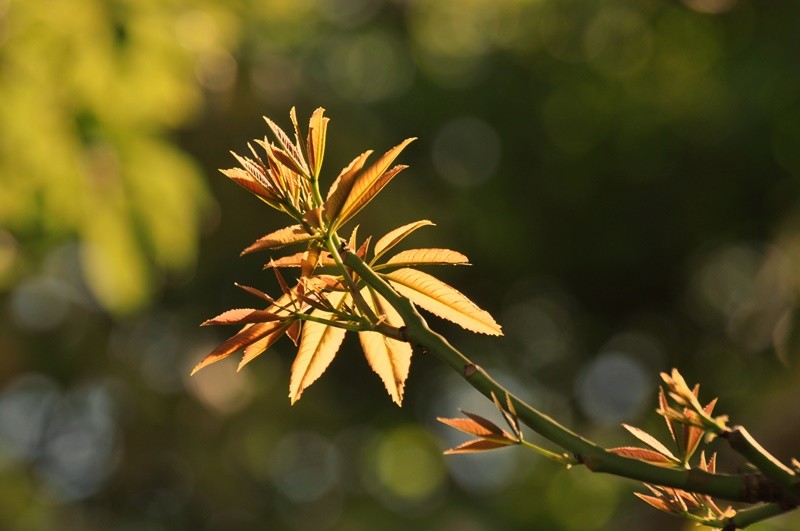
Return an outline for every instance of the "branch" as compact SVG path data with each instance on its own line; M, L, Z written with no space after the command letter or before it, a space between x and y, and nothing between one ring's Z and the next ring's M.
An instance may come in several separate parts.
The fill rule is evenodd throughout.
M409 300L399 294L353 252L343 247L343 262L386 299L398 312L405 322L408 341L422 346L456 371L477 390L490 399L493 392L497 396L509 396L520 420L540 435L573 454L577 461L593 471L611 474L645 482L709 495L733 501L776 501L766 495L763 499L753 500L748 497L754 492L767 493L771 489L753 489L752 485L772 484L772 481L760 474L742 474L736 475L714 474L697 469L686 470L660 467L614 454L568 429L550 417L522 401L492 379L487 373L454 347L443 337L429 328L426 322Z

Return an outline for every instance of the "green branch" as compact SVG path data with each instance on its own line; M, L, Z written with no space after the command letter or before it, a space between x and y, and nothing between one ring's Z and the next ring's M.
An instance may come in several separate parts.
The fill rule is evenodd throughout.
M759 474L746 474L736 475L714 474L697 469L687 470L661 467L612 453L566 428L550 417L517 398L490 377L487 373L454 347L443 337L429 328L426 322L410 301L398 293L354 253L344 248L343 262L386 299L400 314L406 325L406 337L411 343L423 346L431 353L455 370L477 390L490 399L493 392L497 396L509 396L520 420L540 435L573 454L577 461L593 471L611 474L645 482L705 494L732 501L752 501L745 497L751 490L748 485L771 482Z

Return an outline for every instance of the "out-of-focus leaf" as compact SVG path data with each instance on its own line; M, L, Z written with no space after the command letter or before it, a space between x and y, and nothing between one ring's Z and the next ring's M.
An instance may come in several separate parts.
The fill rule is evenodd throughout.
M644 448L634 447L619 447L609 449L610 452L626 457L646 462L660 466L671 467L676 465L675 461L657 451Z
M324 108L317 108L310 118L307 143L308 157L311 172L314 177L318 177L321 169L325 148L326 134L329 118L323 116Z
M388 259L381 267L388 266L406 267L420 265L469 265L467 257L459 252L447 249L428 248L430 249L412 249L400 252Z
M634 426L626 424L622 424L623 427L639 440L659 452L665 456L670 458L677 462L679 461L664 445L653 436Z
M337 353L347 330L308 320L304 325L298 352L292 365L289 392L289 397L292 404L299 400L303 392L323 374ZM347 295L343 293L333 293L328 297L332 304L338 307ZM314 311L312 314L325 319L333 319L332 313Z
M272 260L263 266L265 269L269 267L300 267L306 251L302 251L297 253ZM330 253L324 251L320 253L317 266L335 266L335 261L331 258Z
M404 268L385 275L398 292L428 311L453 322L468 330L489 335L502 335L501 327L495 321L489 313L481 309L465 296L454 288L430 275L414 269Z
M294 243L304 242L309 240L313 237L307 233L300 225L294 225L277 230L260 238L241 252L242 255L261 250L277 248Z
M344 203L347 198L360 171L373 150L369 150L356 157L350 164L343 169L330 188L326 199L323 205L323 213L327 221L331 222L337 218Z
M515 442L500 440L478 439L473 439L475 440L468 441L454 448L445 451L443 455L449 455L481 452L506 447L514 443Z
M435 224L428 220L419 220L399 227L391 231L379 239L374 246L375 261L387 252L416 230L424 226L432 226Z
M391 164L407 145L416 138L409 138L388 151L371 166L359 174L352 186L338 216L339 224L343 224L374 198L395 175L407 167L403 165L396 166L389 170Z
M398 405L402 405L404 386L408 376L413 349L410 344L387 337L377 332L359 332L359 339L369 365L376 374L380 377L393 401ZM403 326L403 321L395 309L378 294L365 287L361 292L364 298L379 318L383 318L385 322L393 326Z

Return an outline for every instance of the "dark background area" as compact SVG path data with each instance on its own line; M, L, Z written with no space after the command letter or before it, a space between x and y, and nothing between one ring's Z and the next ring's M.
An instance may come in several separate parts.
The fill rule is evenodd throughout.
M660 514L634 498L635 482L561 468L515 448L477 456L441 457L441 451L465 439L434 421L465 409L492 417L492 406L432 357L414 357L403 409L394 406L350 338L327 373L291 408L287 396L293 345L283 340L239 373L232 358L189 377L189 371L227 332L197 325L228 308L256 304L233 281L276 291L273 274L261 270L269 255L238 256L242 248L286 222L216 171L236 165L228 151L246 152L246 143L267 133L262 114L289 128L288 110L296 105L302 123L318 105L331 117L323 177L325 187L354 156L369 148L381 153L408 136L420 137L400 158L410 165L362 215L360 233L378 235L411 221L428 218L438 225L415 233L407 245L451 248L464 252L475 265L438 274L495 315L506 333L501 339L475 336L432 316L431 324L514 391L577 431L609 446L632 444L619 423L640 425L666 440L667 432L654 413L659 372L676 367L710 399L785 460L798 453L798 295L800 259L800 3L733 0L635 1L488 0L48 1L0 0L0 527L4 529L329 529L546 530L688 529L690 524ZM799 526L797 516L786 516L753 528L786 531ZM741 463L723 451L721 462L735 470Z

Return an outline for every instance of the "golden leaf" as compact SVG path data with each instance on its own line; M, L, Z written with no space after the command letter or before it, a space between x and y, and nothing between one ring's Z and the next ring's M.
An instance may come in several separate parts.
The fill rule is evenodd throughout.
M388 182L398 173L407 167L403 165L396 166L392 169L388 169L391 164L407 145L416 138L409 138L388 151L371 166L360 174L353 184L338 216L338 224L342 224L351 218L377 195Z
M618 455L619 455L653 464L659 466L672 467L676 464L672 459L654 450L636 447L620 447L607 450Z
M289 244L307 241L312 238L300 225L293 225L275 231L260 238L241 252L242 255L252 252L267 249L278 248Z
M211 364L226 358L238 350L259 340L271 332L286 325L278 321L247 325L236 334L218 346L199 363L194 368L191 373L191 376L203 368Z
M400 252L388 259L382 266L386 266L390 265L394 266L403 267L419 265L469 265L467 257L459 252L447 249L429 248L425 249L412 249Z
M320 172L323 160L326 140L326 134L329 118L323 117L324 109L320 107L315 110L310 119L307 144L308 160L313 177L318 177Z
M279 145L287 156L286 159L281 161L288 166L293 171L299 174L308 174L308 169L300 151L298 149L296 145L292 143L288 136L280 127L267 117L263 117L266 122L278 141Z
M393 339L376 332L359 332L359 339L369 365L376 374L381 378L388 393L397 405L402 405L404 387L409 371L412 354L412 348L409 343ZM393 307L378 294L373 292L368 288L364 288L361 292L363 297L379 317L383 319L387 324L398 327L404 324L400 316Z
M307 321L303 328L299 349L291 368L289 396L292 404L299 400L303 392L307 388L323 374L337 353L347 330L312 321ZM346 297L345 293L331 293L328 297L330 302L337 307L341 305ZM325 319L333 319L332 313L314 311L310 314Z
M278 320L282 317L268 310L246 309L231 309L213 318L204 321L200 326L240 324L248 324Z
M269 203L274 203L275 196L271 191L255 178L247 171L241 168L219 169L219 171L227 177L242 187Z
M387 274L386 277L399 293L421 307L432 313L457 324L468 330L489 335L502 335L501 327L495 321L489 313L481 309L465 296L454 288L430 275L414 269L404 268Z
M323 212L326 220L331 222L337 218L342 206L347 198L359 173L372 151L369 150L356 157L350 164L343 169L330 188L326 199L323 205Z
M513 440L511 436L494 423L480 416L461 411L470 418L437 418L438 421L442 423L466 433L480 437L488 437L503 438Z
M275 328L263 337L244 348L243 357L237 368L237 372L242 370L241 369L255 358L263 353L285 333L289 325L288 323L283 323L283 325Z
M626 424L621 425L635 437L655 450L668 457L676 462L680 461L659 441L651 435L636 427Z
M479 439L475 439L466 442L454 448L445 451L443 455L449 455L470 453L474 453L506 447L514 443L515 442L500 440Z
M379 239L374 246L375 260L379 258L416 230L424 226L432 226L435 224L428 220L419 220L399 227L391 231Z
M676 511L661 498L643 494L639 493L634 493L635 497L636 496L653 507L659 510L669 513L675 512Z

